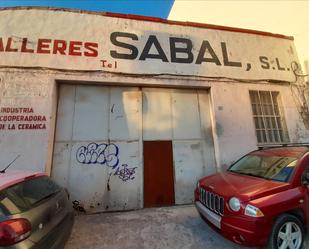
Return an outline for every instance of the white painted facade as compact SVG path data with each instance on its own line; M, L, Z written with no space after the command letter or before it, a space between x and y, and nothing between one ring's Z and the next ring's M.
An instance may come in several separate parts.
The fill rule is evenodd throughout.
M249 94L249 90L279 92L285 121L290 142L305 142L309 140L309 132L305 127L290 87L296 77L291 66L297 59L293 41L284 37L193 27L177 24L167 24L144 20L136 20L91 13L80 13L61 10L33 9L0 9L0 21L7 24L0 26L0 163L5 166L17 156L22 155L11 167L23 169L46 171L60 184L69 189L72 200L76 200L88 210L96 211L134 209L143 207L143 141L171 140L173 148L175 204L191 203L194 189L197 178L225 169L243 154L255 149L258 145ZM193 63L171 62L170 37L185 38L176 44L176 57L189 61L192 52ZM138 41L135 36L116 38L127 45L126 49L110 41L112 32L124 32L138 35ZM138 50L138 59L144 50L145 60L112 58L110 51L130 56L135 50L132 45ZM72 46L73 55L69 55L69 48L62 50L60 44L71 44L80 40ZM147 40L155 36L153 41L147 53ZM195 64L198 54L203 62ZM54 55L55 39L58 47ZM187 50L192 42L192 50ZM93 54L85 57L85 52ZM169 62L164 61L164 53Z

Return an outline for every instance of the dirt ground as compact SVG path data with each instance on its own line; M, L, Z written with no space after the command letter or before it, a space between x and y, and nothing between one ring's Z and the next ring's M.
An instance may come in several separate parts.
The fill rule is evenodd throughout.
M179 206L159 208L145 209L135 211L97 214L89 215L80 215L76 217L72 235L65 249L144 249L238 249L245 249L246 247L239 246L225 239L220 235L211 229L199 216L193 205L187 205L185 206ZM309 248L309 239L307 235L306 240L306 246L303 248Z

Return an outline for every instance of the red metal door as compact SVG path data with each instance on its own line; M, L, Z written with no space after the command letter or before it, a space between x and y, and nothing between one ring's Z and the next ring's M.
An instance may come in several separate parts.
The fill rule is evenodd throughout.
M144 207L155 207L166 206L175 204L174 181L173 162L172 141L144 141L143 145L144 155Z

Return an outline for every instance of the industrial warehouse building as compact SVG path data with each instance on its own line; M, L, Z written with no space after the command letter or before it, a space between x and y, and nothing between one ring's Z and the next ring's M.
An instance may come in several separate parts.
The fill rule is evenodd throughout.
M158 206L191 203L196 182L201 177L225 169L240 156L264 144L270 144L309 141L309 112L307 106L307 87L298 64L298 60L292 37L258 31L186 22L176 22L147 17L57 9L37 8L10 8L0 10L0 162L3 167L20 155L10 168L45 171L70 191L72 201L89 211L124 210Z

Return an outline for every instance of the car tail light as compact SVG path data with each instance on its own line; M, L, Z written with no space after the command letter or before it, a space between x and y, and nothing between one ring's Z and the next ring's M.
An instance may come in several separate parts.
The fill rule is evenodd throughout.
M15 244L25 239L30 236L31 232L31 225L29 221L26 219L21 218L17 219L13 219L0 222L0 246L10 246Z

